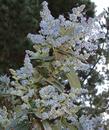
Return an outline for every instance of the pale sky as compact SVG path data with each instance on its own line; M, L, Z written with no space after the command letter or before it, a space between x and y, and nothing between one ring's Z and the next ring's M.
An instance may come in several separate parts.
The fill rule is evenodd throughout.
M96 12L97 16L99 14L104 10L102 9L109 7L109 0L90 0L95 3L97 7L96 6L97 14Z
M95 3L96 6L95 10L97 11L96 14L97 15L98 15L105 9L103 8L107 9L108 6L109 8L109 0L90 0ZM97 86L98 90L98 93L100 93L104 90L108 90L108 85L109 81L105 81L105 86L104 84L99 86ZM97 67L99 69L97 70L103 72L101 71L103 66L102 64Z
M108 6L109 8L109 0L90 0L95 3L96 7L97 6L95 10L97 11L96 14L96 15L100 14L103 10L105 8L106 10ZM105 85L101 86L103 87L99 86L98 90L101 91L101 89L106 88L107 88L109 87ZM105 119L109 119L109 114L104 113ZM108 85L108 84L107 83L107 85Z

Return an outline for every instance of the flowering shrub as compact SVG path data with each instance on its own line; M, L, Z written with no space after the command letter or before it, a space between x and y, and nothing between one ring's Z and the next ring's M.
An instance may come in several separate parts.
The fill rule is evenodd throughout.
M83 80L78 75L78 70L85 71L87 74L93 66L92 64L88 64L87 59L91 56L95 55L99 44L98 39L106 37L104 33L99 25L99 20L104 16L104 12L94 19L90 18L87 20L84 16L83 11L85 7L84 5L72 9L72 13L69 13L69 19L64 18L61 14L58 19L54 18L49 11L47 2L43 2L43 9L40 14L41 14L42 21L40 23L40 29L39 34L33 34L29 33L27 37L34 43L33 47L35 50L35 52L27 50L26 55L24 61L24 66L17 70L10 69L11 76L1 76L0 79L1 99L7 101L6 105L0 109L0 123L1 129L10 130L59 130L99 130L103 129L102 121L100 117L93 117L90 115L82 115L79 117L77 113L81 110L80 109L85 107L84 102L81 97L82 94L87 93L87 90L81 88L80 80Z

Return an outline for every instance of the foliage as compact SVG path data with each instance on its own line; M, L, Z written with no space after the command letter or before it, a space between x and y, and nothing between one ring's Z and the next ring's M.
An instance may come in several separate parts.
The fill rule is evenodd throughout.
M31 44L27 41L26 34L27 36L28 32L34 32L37 27L37 21L36 17L37 15L36 13L38 9L36 8L37 7L33 8L32 0L31 2L28 0L0 0L0 72L3 73L3 72L7 72L10 67L17 68L23 64L23 60L25 49L30 48L31 48ZM5 67L5 71L4 69Z
M67 19L68 15L68 12L71 12L72 8L75 7L79 6L83 4L85 4L86 5L84 11L86 12L85 16L88 18L89 17L94 17L95 9L95 4L89 0L60 0L56 1L52 0L48 0L46 1L50 4L48 6L51 11L53 16L56 18L57 18L59 14L61 14L65 16Z
M1 76L0 80L1 84L0 96L4 102L6 99L8 103L4 107L0 109L0 118L1 118L0 122L1 128L6 130L11 129L19 130L23 128L27 130L31 129L32 130L60 130L64 129L73 130L97 130L104 129L103 122L102 118L97 116L93 116L93 114L87 113L87 111L80 113L81 109L83 109L87 107L85 103L83 95L87 93L87 89L81 89L84 87L81 83L83 79L82 77L78 75L80 71L84 72L89 75L91 69L93 68L93 64L89 64L87 61L90 57L94 57L99 46L99 39L105 38L105 33L99 24L99 20L104 16L105 12L104 12L95 18L90 18L87 20L83 12L85 6L83 5L77 8L73 8L71 13L69 13L69 19L67 19L62 15L55 19L48 8L47 2L42 2L43 9L40 13L42 19L40 23L40 30L38 34L33 34L29 33L27 37L33 42L34 51L27 50L24 61L24 66L17 70L10 69L11 77Z
M87 74L83 73L82 76L84 79L82 83L84 84L83 86L88 89L88 96L87 94L84 96L86 100L89 104L86 109L87 109L87 113L90 113L94 115L98 115L106 113L108 113L108 95L109 91L108 86L108 75L109 67L108 58L109 60L108 53L109 40L108 35L108 17L108 11L105 10L106 13L105 14L102 20L99 21L100 25L105 32L105 38L101 39L99 39L99 45L98 49L96 53L96 57L91 57L88 61L88 63L90 63L94 64L94 66L92 70L91 70L89 74ZM105 87L107 89L102 89ZM99 68L100 66L101 68L100 70ZM105 18L106 20L106 21L104 20ZM99 69L99 71L97 70ZM99 93L98 91L99 89ZM80 74L81 76L81 73Z

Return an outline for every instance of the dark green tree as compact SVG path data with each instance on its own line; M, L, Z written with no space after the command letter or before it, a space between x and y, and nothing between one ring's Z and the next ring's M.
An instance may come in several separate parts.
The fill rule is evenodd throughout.
M23 63L23 59L24 55L26 49L30 48L31 46L27 40L26 37L29 32L34 32L37 27L37 15L40 13L37 13L38 7L35 5L33 8L32 4L33 5L36 3L31 3L34 1L24 0L0 0L0 72L5 72L11 67L17 68L18 67Z
M84 4L86 5L85 11L86 13L86 17L94 17L95 9L95 4L89 0L60 0L56 1L52 0L46 0L49 4L49 9L51 10L52 14L54 17L58 17L60 15L58 14L63 14L67 17L68 16L68 12L72 10L73 7L76 7L81 5Z

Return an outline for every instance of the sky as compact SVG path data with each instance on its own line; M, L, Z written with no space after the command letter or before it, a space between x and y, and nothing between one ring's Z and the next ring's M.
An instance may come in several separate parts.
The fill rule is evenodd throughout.
M95 9L96 11L96 15L99 15L105 8L106 10L108 6L109 8L109 0L90 0L95 3L96 7ZM101 93L103 89L104 90L107 90L108 88L108 84L109 82L107 81L105 81L105 85L98 86L98 93ZM103 69L101 68L104 67L102 64L97 67L99 72ZM109 65L105 67L108 69L109 69L109 66ZM107 67L108 67L108 68L107 68Z
M96 6L97 13L96 11L97 16L99 14L104 10L102 9L109 7L109 0L92 0L90 1L94 2L97 7Z
M90 1L94 2L96 6L97 6L95 10L97 11L96 14L97 15L98 15L105 9L103 8L107 9L108 6L109 8L109 0L92 0ZM104 112L105 119L109 119L109 115L108 115L105 113ZM101 88L100 85L98 90L101 91L100 88ZM102 69L100 67L99 65L99 69ZM105 85L104 89L106 87ZM103 86L104 86L104 85L103 84ZM102 89L103 89L103 88L102 87Z

